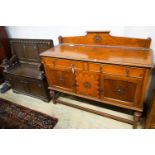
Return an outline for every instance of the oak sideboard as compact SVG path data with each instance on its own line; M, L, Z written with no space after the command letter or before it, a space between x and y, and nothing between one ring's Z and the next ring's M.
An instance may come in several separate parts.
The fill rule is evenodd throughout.
M54 103L59 102L63 104L100 115L108 117L117 120L133 125L133 128L136 128L140 118L143 111L143 107L145 95L147 90L153 64L153 60L152 51L150 48L151 38L146 39L134 38L121 37L111 36L109 31L89 31L85 36L65 37L59 37L59 45L56 46L44 52L39 56L41 56L48 82L50 92ZM133 111L133 120L128 119L116 116L77 105L76 105L62 101L57 98L57 93L59 92L64 93L100 102L100 103L107 104L127 109Z

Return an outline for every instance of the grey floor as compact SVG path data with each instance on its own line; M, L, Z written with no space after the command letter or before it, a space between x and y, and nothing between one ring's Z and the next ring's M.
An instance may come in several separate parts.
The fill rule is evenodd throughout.
M55 125L55 129L131 129L132 127L131 125L117 121L107 118L90 113L80 110L73 108L60 104L53 104L51 100L49 103L44 102L41 100L24 95L20 94L13 93L11 89L9 91L3 94L0 94L0 98L6 99L13 102L18 104L47 114L51 116L57 117L59 120L56 126ZM61 97L61 101L62 100L87 107L97 110L103 111L112 114L126 118L130 119L134 119L131 115L120 112L119 112L115 110L108 109L104 107L101 107L94 105L86 103L91 101L86 101L81 99L80 101L75 99L70 98L65 96L66 97ZM137 127L141 129L141 126Z

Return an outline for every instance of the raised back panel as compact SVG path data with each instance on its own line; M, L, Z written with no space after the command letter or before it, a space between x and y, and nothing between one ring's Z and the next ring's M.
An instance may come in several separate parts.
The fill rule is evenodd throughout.
M59 37L59 43L64 43L81 44L99 45L120 46L137 47L150 48L151 38L145 39L134 38L120 37L112 36L110 35L110 31L88 31L86 35L84 36L66 37Z
M12 55L16 55L20 61L38 62L40 62L40 59L39 54L44 51L52 47L53 47L53 42L52 40L48 40L32 39L10 39L11 49Z

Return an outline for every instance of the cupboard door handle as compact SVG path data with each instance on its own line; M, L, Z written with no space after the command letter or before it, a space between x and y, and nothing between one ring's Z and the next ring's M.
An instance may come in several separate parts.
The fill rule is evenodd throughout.
M113 90L117 95L123 95L124 93L124 89L118 88L117 88Z
M75 68L73 63L71 68L72 70L73 75L75 72Z
M64 83L64 81L65 81L63 77L61 77L63 76L59 77L59 81L62 83Z

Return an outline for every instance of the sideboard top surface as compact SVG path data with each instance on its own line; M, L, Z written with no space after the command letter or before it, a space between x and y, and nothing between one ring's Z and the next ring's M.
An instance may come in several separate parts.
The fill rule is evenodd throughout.
M133 47L119 46L99 45L89 45L79 44L61 43L63 44L59 44L59 45L49 49L41 54L40 55L40 56L45 57L51 57L68 59L84 61L96 62L103 63L115 64L126 65L142 67L153 67L153 53L151 49L149 48Z

